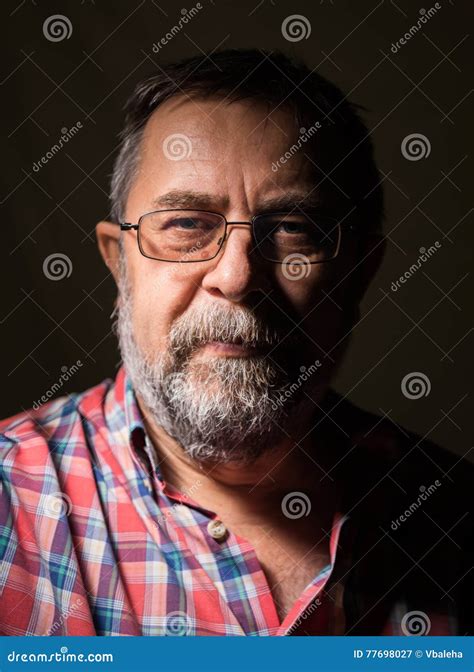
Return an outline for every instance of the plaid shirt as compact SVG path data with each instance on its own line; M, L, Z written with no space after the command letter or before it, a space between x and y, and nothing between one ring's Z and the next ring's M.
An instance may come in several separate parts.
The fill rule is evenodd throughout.
M402 623L411 610L422 611L431 634L463 634L467 626L461 598L443 595L465 572L454 545L442 551L446 538L435 526L442 527L453 542L462 522L447 530L436 512L415 512L419 522L407 521L398 533L389 529L392 513L401 513L412 501L406 473L413 474L410 448L402 448L394 426L361 411L329 392L330 407L338 406L330 421L341 428L341 447L331 476L347 479L345 511L336 514L330 534L330 563L310 582L281 623L266 577L252 546L229 531L224 540L214 539L208 528L216 514L199 506L190 496L172 489L162 479L129 378L121 367L115 381L108 380L84 393L56 399L35 411L25 412L0 424L0 452L2 467L2 505L0 519L0 635L273 635L407 634ZM436 477L447 480L444 452L437 460ZM425 514L438 517L427 542ZM434 544L429 570L418 559ZM428 460L420 480L428 483ZM394 481L395 493L388 490Z

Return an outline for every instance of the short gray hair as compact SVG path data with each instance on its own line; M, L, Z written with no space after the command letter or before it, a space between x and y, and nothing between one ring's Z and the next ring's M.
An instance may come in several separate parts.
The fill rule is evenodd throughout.
M361 221L361 232L380 230L383 217L383 195L380 178L374 159L372 144L368 130L358 115L358 110L336 86L302 63L297 62L280 52L266 52L255 50L225 50L213 54L212 59L190 58L161 68L159 73L139 83L126 105L126 120L122 132L119 152L114 165L110 194L112 219L116 222L124 221L127 199L139 166L141 142L146 123L156 109L165 101L175 95L207 97L221 96L230 102L243 99L254 99L274 108L281 107L291 112L298 134L319 120L324 128L306 143L306 152L316 157L314 172L322 191L332 189L331 183L336 183L341 191L347 195L354 214L351 219ZM331 180L324 179L327 174L332 174Z

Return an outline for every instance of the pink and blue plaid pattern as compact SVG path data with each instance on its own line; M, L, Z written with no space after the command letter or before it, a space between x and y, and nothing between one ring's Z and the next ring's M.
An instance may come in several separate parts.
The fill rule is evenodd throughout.
M223 542L213 539L206 527L215 515L199 506L191 497L173 490L163 482L148 440L130 380L122 367L114 382L107 380L84 393L56 400L34 411L20 414L0 424L0 452L2 467L2 498L0 526L0 635L247 635L251 636L343 634L347 626L344 586L351 557L350 547L353 533L346 534L343 551L338 545L342 531L350 526L346 515L336 514L330 537L330 564L311 582L280 624L272 594L253 547L230 532ZM400 634L397 612L401 603L393 601L386 620L377 624L378 634ZM430 612L431 634L455 634L455 624L442 616Z

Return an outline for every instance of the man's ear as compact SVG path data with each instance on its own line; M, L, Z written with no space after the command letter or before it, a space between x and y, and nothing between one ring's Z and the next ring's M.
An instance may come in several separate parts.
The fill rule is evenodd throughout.
M382 234L376 233L371 234L367 234L360 242L359 260L355 263L359 264L357 273L358 281L356 284L356 294L355 299L358 305L360 303L368 287L378 270L382 262L386 248L386 239Z
M96 234L99 250L105 263L112 273L117 283L118 275L118 264L120 255L119 242L121 231L119 225L108 221L100 221L96 226Z

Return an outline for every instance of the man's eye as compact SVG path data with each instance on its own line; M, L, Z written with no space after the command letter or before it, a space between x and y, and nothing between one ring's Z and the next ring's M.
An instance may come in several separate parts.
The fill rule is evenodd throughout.
M279 226L277 230L279 232L291 234L296 234L307 233L308 229L307 224L303 222L291 221L283 221Z
M274 235L281 236L300 235L298 236L306 235L306 236L311 234L311 227L307 220L295 219L284 219L275 222L272 227Z
M204 227L203 226L203 222L190 218L176 218L167 223L169 228L178 228L190 230Z
M188 217L173 217L162 224L160 228L173 232L193 232L208 233L214 230L216 225L211 221L204 218Z

